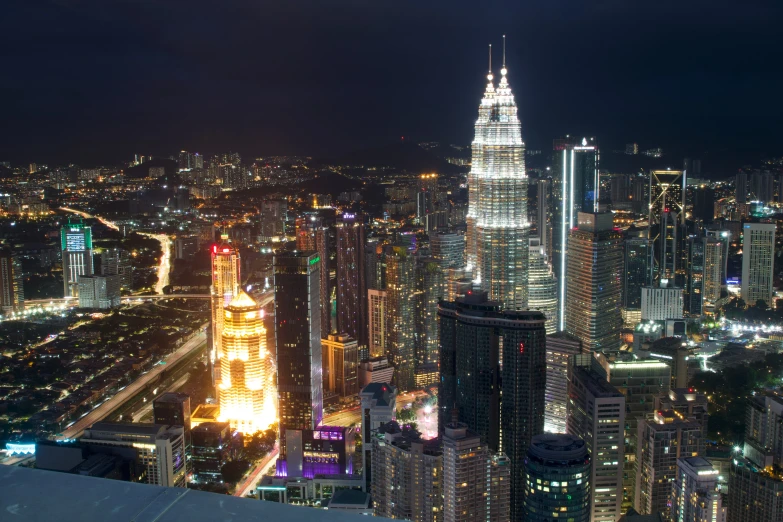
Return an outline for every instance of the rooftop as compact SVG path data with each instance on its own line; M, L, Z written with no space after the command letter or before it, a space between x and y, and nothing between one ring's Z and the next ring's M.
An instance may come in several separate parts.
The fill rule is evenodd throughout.
M98 478L10 466L0 466L0 512L15 515L18 520L37 521L62 520L110 520L117 522L209 522L236 520L284 520L288 522L347 522L365 520L362 516L339 511L335 512L254 500L180 488L170 488ZM42 501L42 492L46 492L46 502Z
M166 428L164 427L166 426L149 423L123 423L97 422L87 429L92 432L110 432L127 434L153 436L157 435L161 431Z

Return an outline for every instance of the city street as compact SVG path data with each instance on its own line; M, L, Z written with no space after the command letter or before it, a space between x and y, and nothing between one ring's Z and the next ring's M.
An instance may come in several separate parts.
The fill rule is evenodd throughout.
M276 462L279 448L275 447L259 464L246 478L240 485L238 485L234 496L239 497L245 497L250 493L254 491L257 484L267 473L271 466L274 466Z

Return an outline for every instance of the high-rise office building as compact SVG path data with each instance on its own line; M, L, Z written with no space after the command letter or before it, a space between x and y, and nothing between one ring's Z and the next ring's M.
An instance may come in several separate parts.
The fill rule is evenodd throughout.
M104 453L120 455L124 458L131 458L135 475L133 481L168 487L186 487L186 460L184 430L183 426L171 426L141 423L117 423L99 422L86 429L79 443L97 453Z
M566 427L568 392L568 370L571 357L582 353L582 343L579 339L564 332L547 335L546 344L546 382L544 431L552 433L566 433Z
M0 310L5 315L13 313L21 313L24 309L24 301L23 274L21 260L9 251L0 251Z
M669 410L673 411L681 418L687 419L693 418L702 426L703 436L706 440L708 433L708 401L706 396L697 392L692 388L676 387L668 391L668 393L655 397L654 410Z
M703 290L703 309L704 313L710 315L714 314L718 302L721 296L721 289L724 282L722 278L722 270L725 265L724 254L724 245L722 241L708 237L704 238L704 267Z
M222 467L227 463L232 450L232 431L229 423L213 422L204 422L193 428L191 432L192 447L191 454L191 465L195 478L200 482L219 482L223 481Z
M319 308L321 316L320 324L321 328L321 338L326 338L332 332L329 282L330 274L328 244L328 228L322 225L322 221L312 217L310 221L303 219L297 220L297 232L296 239L297 249L303 251L317 251L318 255L318 262L322 265L319 272L320 298L320 304Z
M396 401L397 391L395 387L389 383L373 382L365 386L359 394L361 411L361 441L370 441L362 446L362 466L366 488L372 483L372 446L371 442L372 433L389 422L396 420Z
M278 473L285 474L284 461L286 453L285 430L311 430L320 425L323 417L321 332L320 293L320 255L313 251L282 252L274 257L275 313L275 336L277 360L278 406L281 457L278 461Z
M637 443L637 430L638 420L653 412L655 397L669 392L671 380L671 367L662 361L654 359L641 359L630 361L621 361L609 362L603 359L601 365L606 373L608 382L625 395L626 402L625 433L625 460L623 468L623 512L633 506L635 493L635 462Z
M642 313L641 317L642 321L663 321L667 319L683 319L683 292L682 288L665 286L660 287L646 287L642 288Z
M358 341L345 333L329 334L326 339L321 339L323 363L323 384L324 390L338 395L342 397L351 397L357 394L359 390L358 381Z
M438 232L430 236L430 244L432 256L444 270L451 268L461 268L465 266L465 235L453 232Z
M365 242L366 236L365 227L361 217L354 214L343 214L337 224L336 230L337 250L337 282L336 286L337 294L337 331L350 335L365 349L368 345L368 320L367 285L365 251Z
M529 224L527 220L527 178L524 161L525 150L515 101L506 77L507 70L504 63L497 91L490 71L488 82L479 110L472 150L471 170L468 175L469 207L467 219L467 265L473 272L474 278L492 299L508 309L527 309L527 273Z
M594 213L599 211L598 207L600 186L599 179L599 153L593 138L580 140L575 137L569 136L554 140L553 171L553 200L558 203L553 210L554 229L553 234L553 264L559 285L558 297L559 301L558 331L566 329L566 291L568 278L569 240L569 232L577 226L579 212Z
M218 397L220 408L220 421L229 422L233 428L247 435L266 429L273 423L276 416L274 383L272 358L267 346L267 333L263 323L264 314L256 302L244 291L240 291L224 309L224 318L221 345L220 380L218 384ZM285 353L287 347L281 347Z
M79 276L90 276L94 274L93 265L92 238L91 227L85 225L80 218L68 218L68 222L60 229L63 271L64 293L65 298L78 298L79 282Z
M677 459L703 455L705 450L702 425L693 418L682 418L671 410L660 410L654 412L651 417L639 419L637 435L636 464L635 509L642 514L649 514L659 512L669 515L669 503L673 481L676 479Z
M116 275L94 275L90 276L79 276L78 291L79 308L86 308L107 309L119 307L121 303L121 285L120 276Z
M715 202L714 189L707 187L703 187L695 190L693 194L693 219L699 221L705 225L708 225L712 223L714 219L715 209Z
M443 522L472 522L477 520L502 522L509 520L509 482L510 477L508 459L502 454L493 454L476 433L469 430L465 423L453 422L445 426L442 437L443 483ZM505 473L494 480L492 474ZM493 466L493 460L498 463Z
M192 261L199 250L201 240L199 236L191 235L193 236L186 236L178 237L175 241L175 255L176 259L183 259L188 261Z
M557 330L557 280L547 258L545 246L541 244L539 237L530 237L528 284L528 308L540 311L546 316L546 328L547 334L554 334Z
M227 242L229 237L225 233L221 237L221 243L212 245L211 252L212 281L210 290L211 296L211 320L212 342L211 351L209 359L213 375L213 383L218 377L218 365L222 352L221 348L223 325L225 317L224 309L239 292L240 278L240 259L239 252Z
M578 227L571 231L568 240L568 278L565 296L561 295L561 303L566 298L566 331L581 339L587 351L608 351L620 348L620 333L623 323L621 314L623 255L622 234L613 228L612 213L589 213L579 212L578 217Z
M751 176L750 181L750 193L752 201L757 201L766 204L774 201L774 177L772 172L768 171L754 171Z
M633 238L625 241L625 251L623 281L623 309L628 310L640 311L642 288L651 285L653 280L653 254L651 242L646 238Z
M388 352L387 311L388 307L387 294L386 290L381 290L369 289L368 294L369 337L368 357L375 357L386 356Z
M687 173L683 171L663 170L652 170L649 176L649 204L648 217L650 225L650 238L653 242L656 262L658 269L658 278L675 280L679 268L684 273L684 266L678 266L678 262L684 253L681 243L684 236L682 228L685 224L686 210L685 206L686 184ZM681 286L684 281L677 281Z
M380 290L385 289L385 259L382 246L386 243L375 237L366 239L365 250L365 269L367 289Z
M722 495L718 488L718 479L719 471L706 459L702 457L686 457L677 460L676 477L672 485L670 500L670 519L678 521L699 522L726 522L726 509L723 503Z
M678 219L683 223L685 219L685 198L687 173L683 171L667 170L651 170L649 177L650 186L649 193L649 215L650 223L659 222L661 214L665 212L671 212L676 214Z
M690 236L687 241L687 253L686 284L684 296L684 300L685 310L690 317L700 317L703 313L704 282L705 260L705 242L704 238L694 236Z
M416 350L416 370L428 365L438 365L438 302L445 297L445 288L444 273L437 261L431 258L416 258Z
M416 522L442 522L443 495L442 490L442 454L440 439L423 440L419 437L418 432L402 431L396 422L389 422L378 429L369 440L362 443L372 445L372 476L371 493L374 505L374 515L382 517L409 520Z
M569 371L567 421L567 433L585 441L587 450L591 456L590 481L591 522L616 522L622 514L622 493L624 458L625 396L607 382L605 376L594 369L571 365Z
M584 441L572 435L562 434L542 434L533 438L524 461L526 479L524 483L525 490L523 516L518 519L527 522L550 522L554 520L566 520L576 522L590 522L591 509L590 500L590 476L591 456Z
M387 337L387 349L391 362L395 368L395 383L400 391L407 391L415 389L416 346L415 327L416 293L415 261L413 256L405 246L387 246L386 251Z
M131 257L128 251L119 248L106 249L101 252L101 275L116 275L120 276L121 288L125 290L131 290L133 285Z
M744 223L743 228L743 244L741 290L741 296L746 304L753 306L760 300L771 306L773 294L773 271L775 251L775 237L776 225L772 223Z
M507 455L511 463L511 520L521 520L525 481L522 461L533 436L542 432L544 428L546 373L546 350L545 317L540 312L503 310L499 303L488 301L486 292L477 292L453 302L442 302L439 307L440 323L440 348L439 425L444 426L452 419L453 408L457 408L458 418L479 434L492 451L501 451Z

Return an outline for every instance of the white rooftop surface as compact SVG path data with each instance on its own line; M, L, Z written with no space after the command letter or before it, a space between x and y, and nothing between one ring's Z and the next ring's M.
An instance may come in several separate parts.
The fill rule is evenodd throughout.
M179 488L170 488L10 466L0 466L0 520L23 522L105 520L116 522L236 522L258 520L284 520L288 522L307 522L312 521L335 522L368 521L366 516L350 514L345 512L293 506Z

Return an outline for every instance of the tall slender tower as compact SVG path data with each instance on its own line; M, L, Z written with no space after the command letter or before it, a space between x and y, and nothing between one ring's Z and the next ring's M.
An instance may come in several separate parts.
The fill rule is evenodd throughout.
M526 309L528 302L527 288L529 224L527 220L527 178L524 161L524 146L515 101L506 77L505 56L497 91L494 86L491 70L491 50L490 46L490 71L487 76L488 82L479 110L472 147L472 168L468 176L469 192L469 206L467 220L467 263L480 287L489 293L490 299L499 302L505 309Z
M330 274L329 265L328 236L328 228L323 226L322 219L317 219L313 217L311 221L297 220L297 249L304 251L315 251L319 254L318 261L321 267L319 279L320 292L321 338L327 338L331 330L331 313L329 283ZM355 336L354 332L348 332Z
M20 259L9 251L0 251L0 312L7 314L14 312L22 312L24 308L23 273Z
M212 266L211 302L212 326L212 345L209 359L213 369L213 381L218 379L218 371L215 366L222 354L221 348L223 328L225 318L224 309L239 292L240 276L240 260L238 251L227 242L228 235L224 234L221 237L221 243L213 245L211 250Z
M365 241L366 237L365 226L360 217L353 214L343 214L337 225L336 231L337 241L337 332L348 334L358 341L360 346L366 348L368 344L368 322L367 315L368 311L367 296L365 248Z

